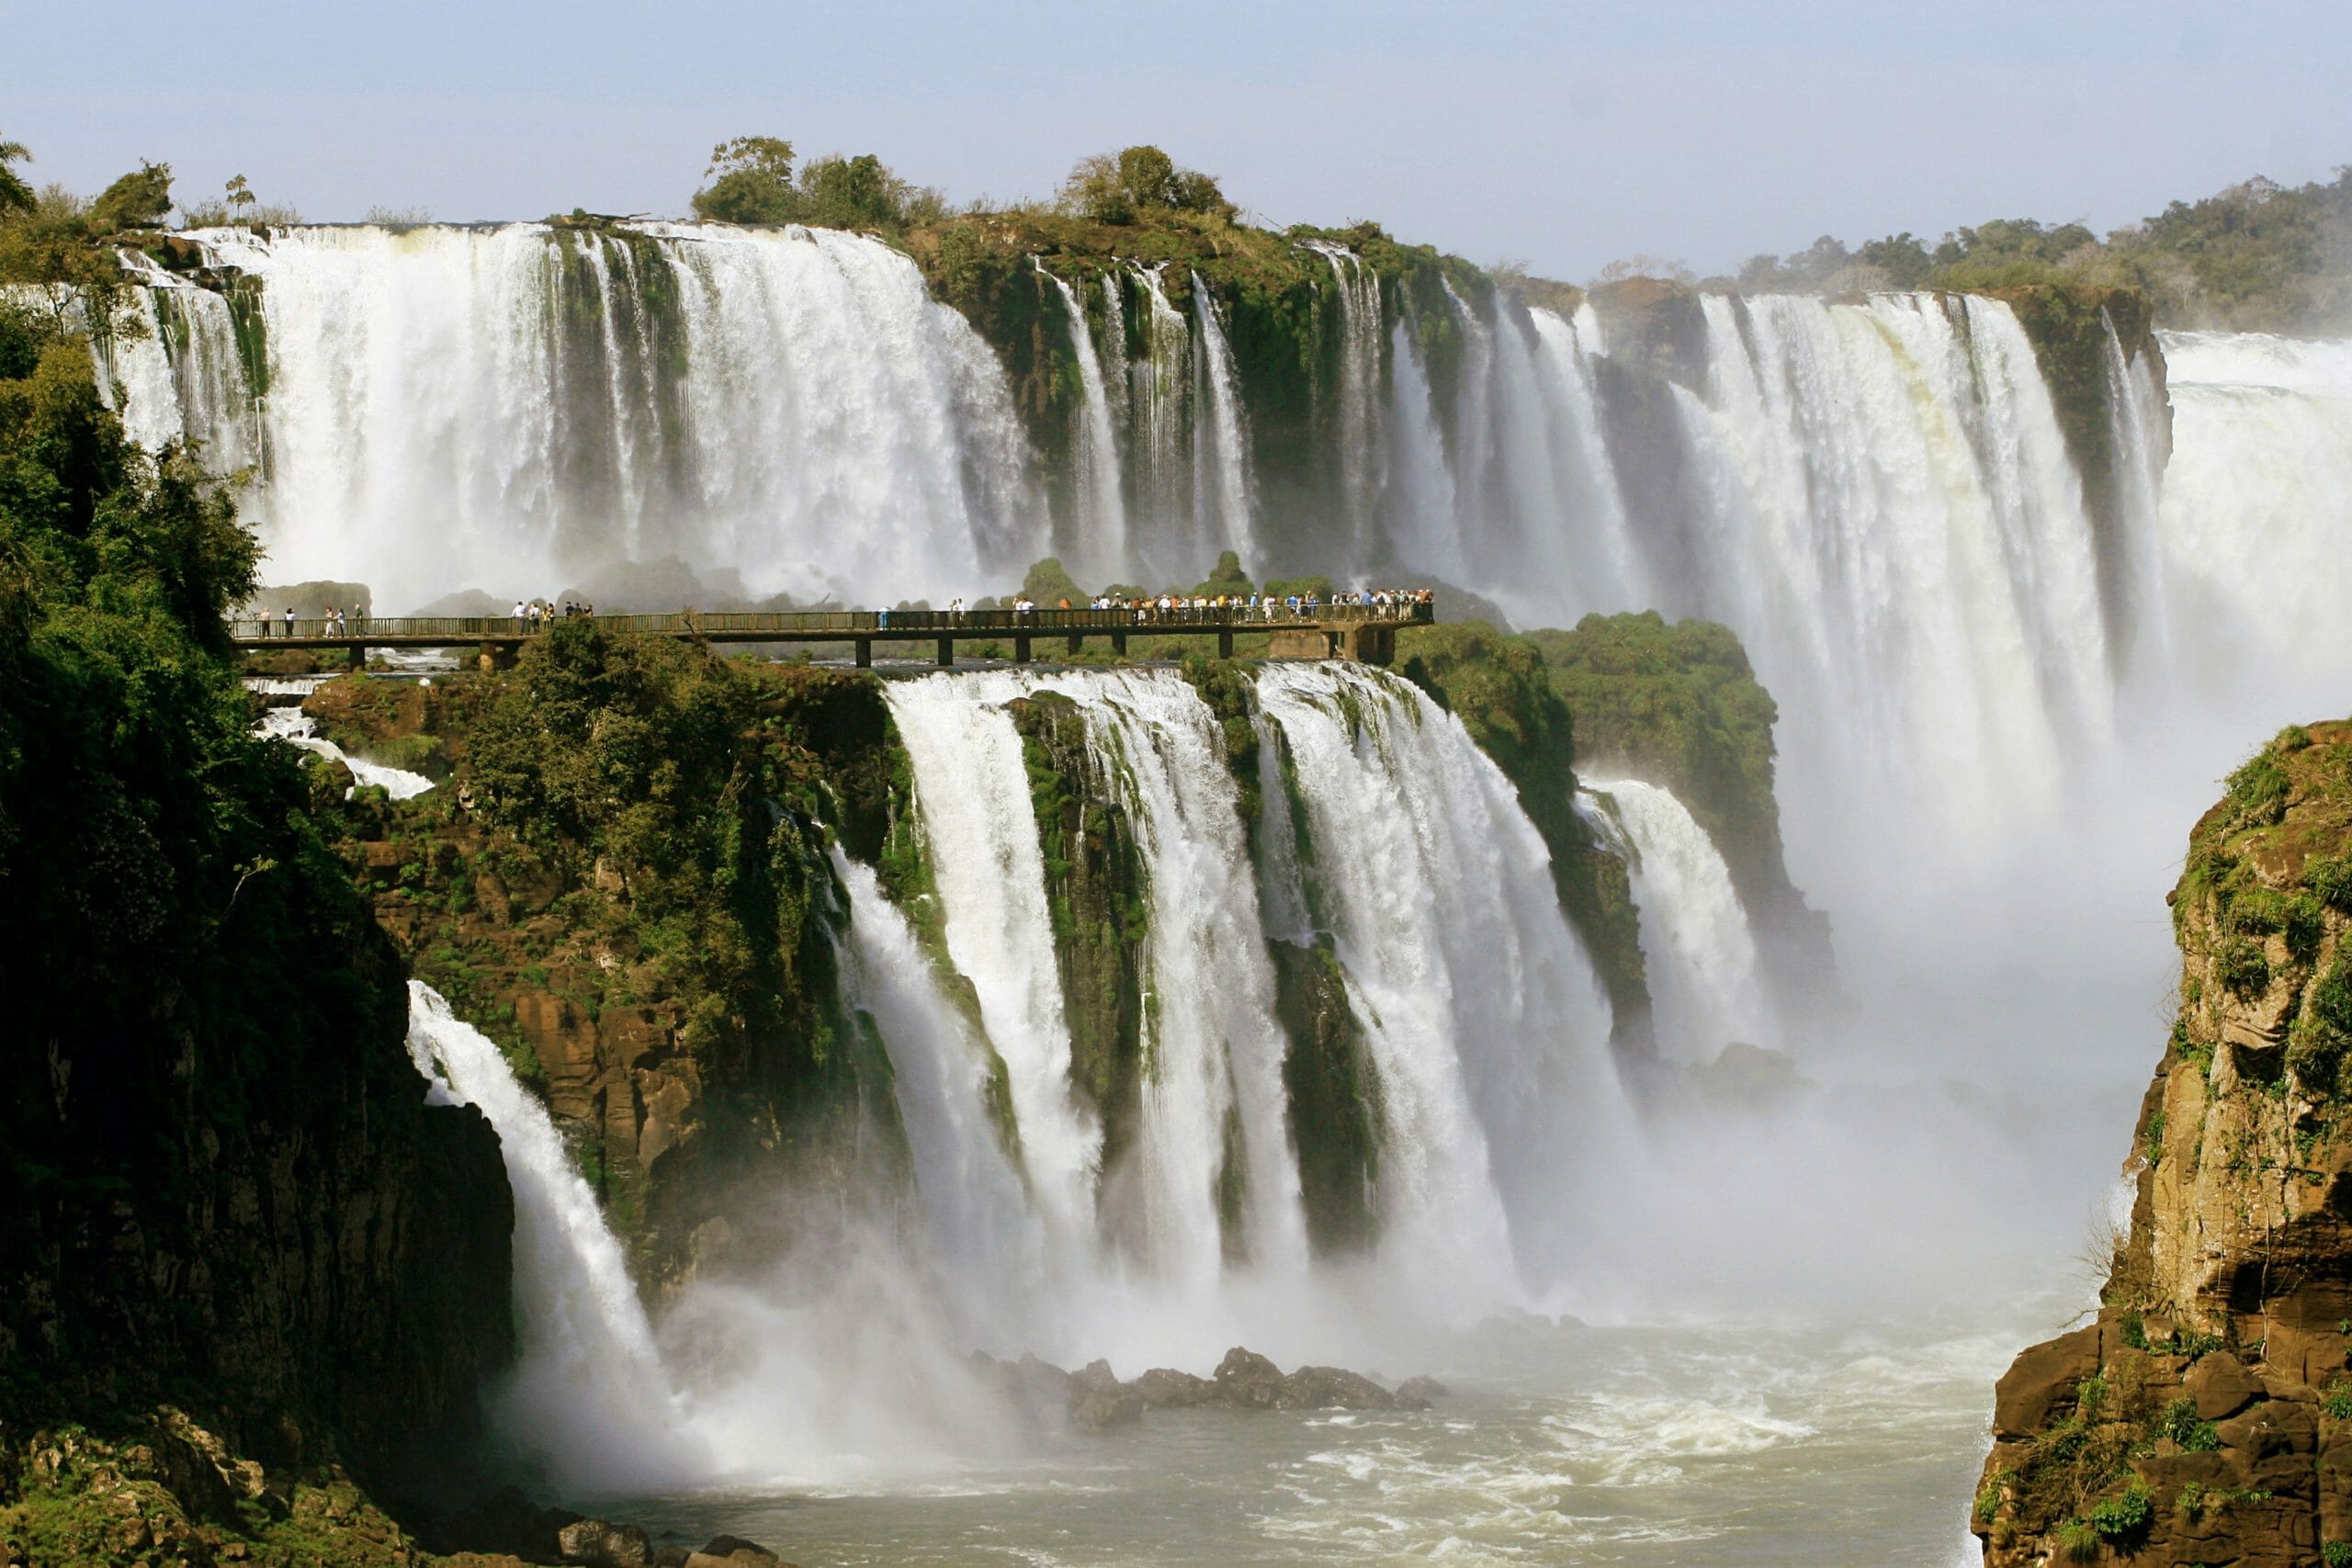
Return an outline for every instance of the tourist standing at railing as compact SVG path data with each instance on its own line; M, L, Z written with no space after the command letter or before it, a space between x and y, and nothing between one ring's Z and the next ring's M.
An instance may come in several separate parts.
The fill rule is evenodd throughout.
M294 637L296 617L295 611L290 605L283 610L285 635L289 639Z

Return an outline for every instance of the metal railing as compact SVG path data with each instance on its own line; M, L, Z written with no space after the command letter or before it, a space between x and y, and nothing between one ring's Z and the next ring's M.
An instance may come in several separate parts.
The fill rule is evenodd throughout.
M985 635L1154 633L1281 628L1371 621L1412 625L1434 621L1434 604L1425 597L1378 603L1317 603L1293 610L1285 604L1159 608L991 610L829 610L777 612L684 612L667 615L612 615L589 617L606 628L688 637L713 637L729 639L878 638ZM368 617L353 615L337 622L320 617L243 617L231 622L231 637L239 643L326 641L344 643L444 641L450 644L507 640L543 633L564 620L511 616Z

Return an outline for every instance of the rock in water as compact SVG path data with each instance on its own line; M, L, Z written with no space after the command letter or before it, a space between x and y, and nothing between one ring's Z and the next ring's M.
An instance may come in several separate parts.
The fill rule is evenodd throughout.
M1437 1399L1446 1396L1451 1391L1436 1379L1424 1375L1407 1379L1395 1392L1400 1409L1429 1409Z
M1214 1373L1217 1404L1238 1409L1273 1409L1283 1407L1286 1380L1271 1359L1240 1347L1230 1348Z

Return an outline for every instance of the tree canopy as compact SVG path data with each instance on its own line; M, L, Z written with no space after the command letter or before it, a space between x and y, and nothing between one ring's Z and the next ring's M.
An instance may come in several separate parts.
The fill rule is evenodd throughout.
M1069 210L1100 222L1120 224L1134 222L1138 215L1155 209L1231 216L1236 209L1227 201L1213 176L1178 167L1165 151L1147 143L1080 160L1065 181L1061 204Z

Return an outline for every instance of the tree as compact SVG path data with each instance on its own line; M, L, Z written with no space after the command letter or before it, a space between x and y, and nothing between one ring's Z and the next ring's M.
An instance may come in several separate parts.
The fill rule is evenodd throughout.
M35 195L30 186L11 165L33 161L29 151L22 142L0 141L0 213L30 211L35 206Z
M817 159L803 167L800 178L801 220L814 225L843 229L895 228L902 221L906 186L872 153L848 157L836 154Z
M794 147L788 141L769 136L736 137L715 146L707 174L711 182L692 196L692 209L698 218L709 221L752 224L798 221L805 205L802 195L793 183Z
M1065 181L1062 201L1065 208L1101 223L1124 224L1133 222L1139 214L1157 209L1233 215L1214 177L1196 171L1180 169L1164 151L1147 143L1126 148L1114 154L1097 154L1080 161Z
M171 166L167 164L142 163L139 170L119 177L102 192L91 208L91 219L99 232L156 226L173 207Z
M244 210L256 204L257 198L251 189L246 176L241 173L232 176L226 184L225 203L232 213L242 216Z

